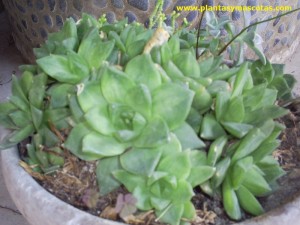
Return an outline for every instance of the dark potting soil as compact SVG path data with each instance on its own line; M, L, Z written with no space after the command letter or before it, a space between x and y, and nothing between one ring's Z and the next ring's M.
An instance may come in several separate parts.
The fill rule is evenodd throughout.
M125 188L121 187L106 196L99 196L95 170L96 166L96 162L86 162L79 159L69 153L65 153L65 165L54 173L46 175L42 175L32 172L28 165L23 163L23 167L47 190L62 200L78 208L94 215L109 219L136 225L161 225L162 223L157 222L153 211L145 212L139 212L125 218L121 219L115 210L118 194L128 194ZM278 185L272 195L259 199L266 212L280 206L286 202L293 199L296 195L300 194L300 103L296 101L286 107L290 109L290 114L278 120L286 126L286 130L281 134L280 138L282 141L280 147L274 152L273 156L278 160L282 167L287 173L279 179ZM219 196L213 198L201 193L200 189L196 188L195 195L192 200L197 210L197 218L193 225L207 225L211 224L220 225L227 225L236 222L229 219L224 210ZM21 148L21 155L26 154L25 148ZM251 218L250 215L244 214L243 219Z

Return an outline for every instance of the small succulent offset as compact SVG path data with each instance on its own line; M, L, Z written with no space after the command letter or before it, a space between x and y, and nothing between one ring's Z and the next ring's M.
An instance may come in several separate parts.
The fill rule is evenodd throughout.
M12 94L8 102L0 104L0 124L14 131L2 142L1 148L5 148L30 137L30 142L27 146L28 156L27 163L35 167L35 171L52 172L64 163L64 152L69 151L82 160L97 161L97 177L100 195L105 195L123 184L132 195L120 197L117 207L121 214L135 213L135 207L144 211L154 209L159 221L174 225L191 223L197 214L191 200L194 194L193 188L199 186L205 194L222 196L225 210L230 218L238 220L243 217L243 210L254 215L263 214L263 209L256 198L270 193L276 181L284 172L271 154L279 145L277 138L284 127L274 120L286 114L286 110L276 104L277 99L291 99L291 90L295 81L292 76L283 73L283 65L271 64L263 55L253 41L255 37L254 30L233 42L229 54L232 65L228 66L223 54L218 54L234 34L230 21L218 21L212 13L207 13L207 27L203 28L198 40L196 30L167 28L162 22L157 30L148 29L137 23L127 24L126 20L108 24L103 17L98 21L85 13L78 23L69 18L60 32L52 34L41 48L35 49L36 65L21 66L23 73L19 79L13 77ZM243 58L241 52L243 41L258 53L260 60L248 61ZM220 35L225 28L229 36ZM195 58L196 53L201 52L199 58Z

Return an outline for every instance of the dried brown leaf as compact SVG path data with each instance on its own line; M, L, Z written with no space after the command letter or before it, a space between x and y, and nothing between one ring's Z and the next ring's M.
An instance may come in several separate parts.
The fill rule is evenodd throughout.
M115 209L116 208L110 207L112 206L107 206L102 212L100 215L100 217L107 219L114 220L118 219L117 218L117 213Z

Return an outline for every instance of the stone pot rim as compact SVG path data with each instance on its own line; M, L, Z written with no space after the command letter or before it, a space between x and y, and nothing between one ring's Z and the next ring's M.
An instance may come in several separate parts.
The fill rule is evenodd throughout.
M1 151L2 169L4 180L11 197L18 209L29 223L33 225L40 225L42 220L44 225L101 225L126 225L123 223L117 222L101 218L90 214L74 207L57 198L42 187L22 168L19 165L19 158L17 146ZM300 219L300 196L298 195L295 199L285 204L258 217L238 223L237 225L281 225L285 224L294 225L299 224L297 220Z

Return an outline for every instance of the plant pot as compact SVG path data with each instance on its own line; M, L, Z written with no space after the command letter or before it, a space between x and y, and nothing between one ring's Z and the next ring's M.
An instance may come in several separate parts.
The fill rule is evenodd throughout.
M8 190L14 202L19 210L28 222L32 225L40 225L41 223L45 225L120 225L125 224L100 218L87 213L76 208L60 200L48 192L42 187L26 172L19 165L19 159L17 147L13 147L13 148L1 151L2 163L2 169L5 182ZM299 224L298 221L300 218L300 196L297 196L294 200L261 216L239 223L239 225L282 225L286 224L293 225Z
M47 39L48 33L56 31L60 28L67 17L72 17L76 20L80 17L82 12L86 12L98 17L105 12L109 21L128 17L129 21L136 20L140 22L145 23L153 10L156 1L142 0L144 1L126 0L110 1L90 0L86 1L80 0L42 0L34 1L30 0L26 1L16 0L3 0L4 5L8 13L10 22L12 26L14 39L17 47L25 59L30 62L34 62L35 59L32 50ZM295 13L263 24L258 26L258 33L262 36L264 52L272 62L282 62L294 52L300 40L298 35L300 31L300 14ZM246 22L244 21L242 12L236 11L231 12L227 11L219 11L215 13L220 17L226 16L233 20L237 31L242 29L245 25L251 22L260 21L271 15L274 16L278 15L278 11L254 11L245 13ZM177 0L167 0L165 6L166 14L171 14L172 11L176 9L176 5L197 5L203 1L196 0L191 0L187 1ZM214 1L208 1L208 5L242 5L253 6L262 5L261 1L242 0L232 3L229 1L218 0ZM195 27L199 17L199 12L195 11L184 11L178 19L178 24L181 24L185 16ZM274 7L278 5L283 6L290 6L294 9L300 6L297 0L291 0L287 1L281 0L276 1L267 1L262 4ZM251 52L248 57L252 57Z

